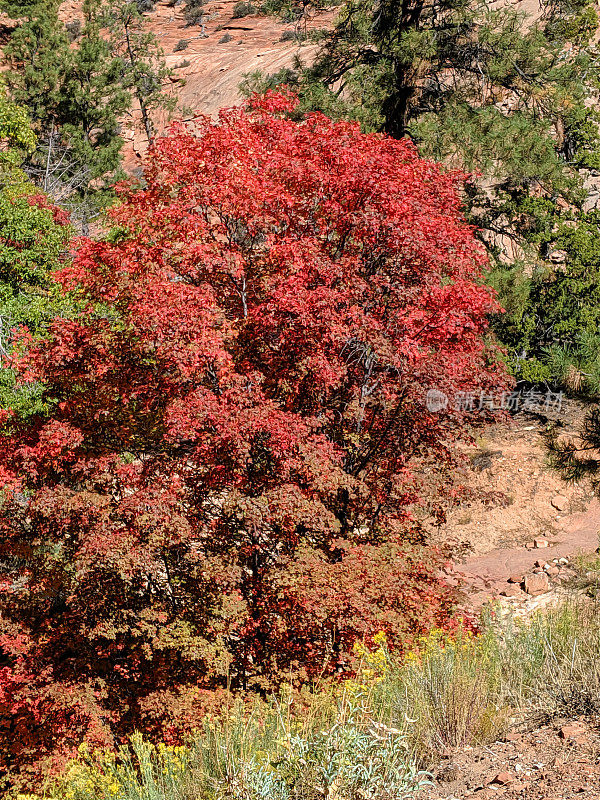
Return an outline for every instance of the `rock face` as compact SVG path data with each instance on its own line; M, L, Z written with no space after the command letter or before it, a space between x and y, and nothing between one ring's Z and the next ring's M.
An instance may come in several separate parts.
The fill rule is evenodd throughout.
M538 573L526 575L523 582L523 588L530 596L536 596L549 591L550 585L548 577L544 571Z
M584 188L587 194L582 207L582 210L587 213L600 207L600 174L595 170L581 170L584 180Z

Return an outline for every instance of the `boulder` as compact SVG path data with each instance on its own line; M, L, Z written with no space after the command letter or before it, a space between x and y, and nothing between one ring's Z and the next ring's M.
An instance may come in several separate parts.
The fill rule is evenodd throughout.
M522 595L522 591L519 585L514 583L510 583L500 591L500 596L507 597L518 597Z

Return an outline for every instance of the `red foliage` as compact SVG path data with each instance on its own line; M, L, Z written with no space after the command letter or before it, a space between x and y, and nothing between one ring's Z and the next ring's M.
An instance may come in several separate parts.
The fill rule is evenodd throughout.
M0 445L0 470L8 489L0 517L4 547L0 571L0 632L20 639L18 650L0 644L0 746L5 769L29 761L33 740L39 756L61 745L66 728L73 740L89 731L119 736L135 727L186 726L211 691L224 687L263 688L284 678L343 670L352 640L384 627L398 647L449 612L449 594L435 577L435 559L407 542L408 507L417 497L413 475L426 458L446 459L462 427L459 413L427 413L423 398L430 387L450 392L487 386L503 378L484 339L486 317L497 305L480 280L485 256L460 214L460 177L418 157L411 143L360 133L358 127L313 114L299 124L286 117L295 99L271 94L247 108L224 111L216 124L202 118L193 132L180 124L150 154L143 188L121 187L121 203L111 214L114 232L103 241L82 240L75 261L59 278L88 308L75 319L55 319L47 342L30 344L19 367L23 380L41 382L54 411L48 419L6 422ZM23 718L42 706L45 715L24 744L18 734ZM66 709L55 702L61 690L81 699ZM14 686L27 674L28 690Z
M39 193L39 194L27 195L26 200L30 206L51 211L54 222L58 225L63 226L69 225L70 221L70 217L69 213L57 206L43 193Z

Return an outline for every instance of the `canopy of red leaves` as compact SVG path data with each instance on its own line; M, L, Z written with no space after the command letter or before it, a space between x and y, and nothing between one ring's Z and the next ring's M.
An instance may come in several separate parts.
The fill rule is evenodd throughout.
M157 144L148 161L143 186L120 188L120 203L110 214L114 230L104 241L83 240L60 280L86 307L75 319L55 319L46 342L30 342L18 367L23 381L40 382L53 411L48 418L5 421L0 456L5 495L0 517L3 548L0 571L0 764L5 770L76 744L85 735L102 743L140 726L174 734L192 722L213 693L227 686L264 690L284 679L345 670L353 640L383 627L397 648L447 616L452 601L424 552L408 541L412 525L406 508L416 500L415 472L427 459L445 460L462 426L459 413L427 413L425 391L476 390L504 380L485 338L486 317L497 306L481 279L486 258L460 211L460 177L418 157L415 147L313 114L300 122L289 119L295 98L271 93L243 108L224 111L217 122L199 118L192 129L179 124Z

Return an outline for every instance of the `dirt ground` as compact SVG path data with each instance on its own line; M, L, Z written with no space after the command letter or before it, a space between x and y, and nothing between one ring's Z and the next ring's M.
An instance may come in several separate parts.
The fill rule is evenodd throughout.
M434 785L420 793L419 800L461 800L472 797L478 800L491 800L496 797L505 800L569 800L576 798L600 798L600 737L597 727L588 720L570 720L564 719L523 732L511 732L506 740L484 747L473 748L468 747L443 759L436 770Z
M448 512L447 521L438 531L439 541L451 546L458 561L483 555L493 550L520 547L540 535L552 539L566 530L572 517L588 508L593 495L585 485L567 485L547 463L547 451L542 437L548 426L558 422L561 432L567 435L575 434L584 416L583 406L571 400L563 400L560 412L545 414L522 412L508 420L487 429L474 445L465 449L468 459L454 479L472 489L472 495L462 500L459 505ZM560 510L552 503L558 496L565 500L556 502Z

